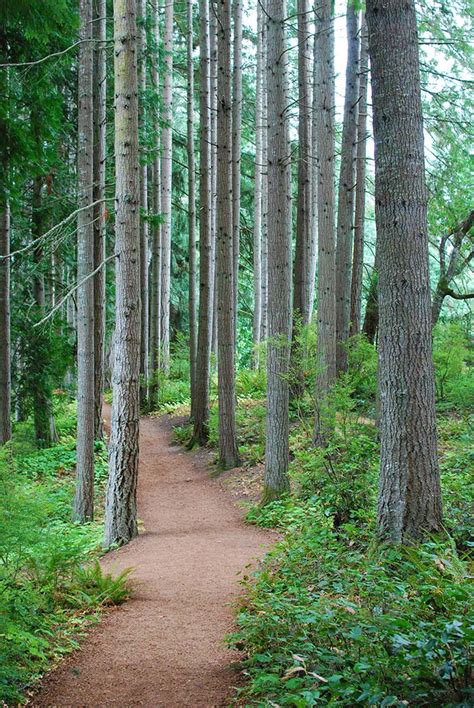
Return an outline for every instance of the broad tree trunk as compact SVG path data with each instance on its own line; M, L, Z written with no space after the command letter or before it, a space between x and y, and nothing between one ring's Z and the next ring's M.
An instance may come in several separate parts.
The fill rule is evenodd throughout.
M141 317L140 312L140 191L139 168L136 0L114 0L114 65L115 87L115 160L116 186L115 202L116 216L115 226L116 240L116 323L114 339L113 395L111 431L109 458L109 479L107 492L105 526L105 545L126 543L138 534L137 523L136 496L139 454L139 394Z
M336 368L339 373L347 370L348 362L347 342L349 335L352 255L356 169L357 130L359 91L359 29L358 14L352 1L347 3L346 18L348 50L346 73L345 97L338 199L336 264Z
M230 45L231 37L231 23L230 0L218 0L218 93L217 116L217 298L218 320L217 330L218 350L219 445L219 462L224 469L235 467L238 463L238 456L235 411L236 398L235 387L235 355L233 263L232 214L232 202L231 198L232 180L231 164L232 160L232 132L231 128L232 110Z
M106 0L94 0L94 18L93 31L95 39L94 52L93 106L94 114L94 152L93 159L94 181L93 202L105 199L106 160L106 68ZM106 269L105 265L94 275L94 334L95 406L94 435L96 439L103 439L103 420L102 416L103 400L105 353L105 335ZM106 206L103 201L94 207L94 269L104 262L106 255Z
M217 77L218 73L217 54L217 0L210 0L210 85L211 107L211 273L212 303L211 307L212 329L211 350L213 354L217 356L217 330L218 326L217 317L218 310L217 305L216 249L217 245Z
M336 285L335 268L335 225L334 221L335 193L335 133L334 45L333 4L331 0L322 0L316 11L316 27L315 50L318 54L317 65L318 69L316 89L319 99L317 114L318 188L318 333L317 341L318 365L314 440L316 444L323 445L328 435L327 420L328 394L336 376L336 310L335 289Z
M263 13L262 7L258 3L257 8L257 52L255 130L256 139L255 158L254 191L254 199L253 254L253 283L254 299L253 322L253 343L254 347L253 364L257 369L259 365L259 354L258 347L261 337L262 305L262 260L261 256L262 248L262 149L263 123L262 98L262 81L263 59L262 35Z
M151 272L150 295L150 340L149 344L150 360L148 405L150 410L154 410L158 405L159 388L158 381L160 366L160 359L161 333L160 329L161 315L161 231L158 216L161 212L161 180L159 101L160 94L158 64L158 51L160 44L160 25L159 0L153 0L151 7L152 29L154 37L155 51L151 61L151 76L154 95L153 123L154 143L153 147L154 153L152 172L152 205L154 217L151 229Z
M288 379L291 333L291 168L289 133L287 72L288 68L288 55L285 32L285 21L287 17L286 0L267 0L267 64L266 68L268 93L268 321L266 446L263 502L271 501L289 490L288 464L289 460L289 384Z
M312 209L311 198L311 118L310 63L310 40L311 36L309 0L298 0L297 6L298 18L298 100L299 112L298 135L298 183L297 206L296 242L294 267L293 308L296 324L305 325L310 321L312 305L310 297L311 262L309 256L312 223L311 216Z
M360 47L360 66L359 99L357 134L356 175L354 228L354 240L351 287L350 322L349 336L359 334L361 327L361 309L363 274L364 244L366 178L367 121L367 96L369 67L368 62L367 30L364 13L362 13Z
M5 444L11 437L11 366L10 359L11 355L10 344L10 261L9 257L10 247L10 206L5 187L1 185L2 190L0 208L0 330L2 334L0 338L0 445ZM4 162L4 180L7 173L7 167Z
M210 358L212 330L212 305L213 299L212 276L212 232L211 213L212 203L211 158L211 108L210 81L210 39L209 16L209 0L200 0L199 5L200 29L200 162L199 185L200 206L199 215L200 254L199 273L199 314L195 396L192 402L192 413L194 420L193 442L203 446L208 440L209 399Z
M77 232L77 277L79 282L88 278L77 290L77 449L76 490L74 505L74 518L82 523L93 519L94 472L94 434L95 406L94 393L95 387L94 364L94 280L89 276L94 270L94 246L93 213L93 114L93 57L92 32L92 0L80 0L81 40L85 40L79 47L78 90L78 203L82 210L78 215Z
M395 543L406 542L440 530L442 522L441 495L437 452L434 378L431 333L431 308L428 261L427 192L425 184L423 130L415 2L394 0L367 0L367 20L372 77L375 153L375 203L379 281L379 380L381 459L378 511L378 530L381 537Z
M266 6L267 0L262 0L259 3L262 13L262 27L261 31L262 53L262 203L261 228L262 232L261 241L261 306L262 310L261 319L260 341L264 341L267 336L268 310L268 158L268 107L267 72L267 35Z
M233 48L233 74L232 111L232 219L233 241L233 279L234 301L234 337L237 342L238 294L240 245L240 215L241 193L241 145L242 123L242 0L233 0L233 33L234 37Z
M149 309L148 296L149 292L148 273L148 224L146 217L148 210L148 183L146 157L145 129L146 121L146 103L145 99L147 87L146 58L147 44L146 31L147 5L146 0L137 0L137 11L140 22L139 27L139 52L138 75L139 97L139 138L142 143L140 166L140 269L141 295L141 334L140 339L141 343L140 356L140 401L143 406L147 402L148 394L149 337Z
M165 64L163 98L163 116L161 174L161 204L163 219L161 234L161 263L162 267L161 278L161 364L165 373L169 372L170 341L170 296L171 274L171 224L172 220L171 209L172 185L172 134L173 112L173 0L165 0L164 49Z
M188 0L187 7L187 19L188 23L187 40L187 148L188 170L188 239L189 273L188 305L189 319L189 334L190 338L189 347L191 401L195 401L196 364L197 350L196 304L196 216L195 183L194 134L194 75L193 52L193 0Z

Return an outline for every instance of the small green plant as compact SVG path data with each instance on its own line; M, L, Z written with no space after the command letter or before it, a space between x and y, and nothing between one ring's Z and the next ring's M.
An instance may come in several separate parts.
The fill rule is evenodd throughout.
M95 608L99 606L119 605L124 603L130 596L131 590L128 582L133 569L126 569L116 576L110 573L105 573L96 559L92 564L77 568L73 574L71 591L66 598L71 605L77 607L88 607Z

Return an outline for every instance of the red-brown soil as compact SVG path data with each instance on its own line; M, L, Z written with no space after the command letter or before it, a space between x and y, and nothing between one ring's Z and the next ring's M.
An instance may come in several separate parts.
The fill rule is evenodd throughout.
M203 457L170 445L170 430L166 420L145 417L142 421L138 504L143 530L140 536L128 545L103 557L102 567L109 572L133 567L133 596L126 604L106 615L100 625L92 631L79 650L46 677L43 686L29 704L36 706L167 706L228 706L239 678L235 663L240 654L225 648L225 635L233 629L232 603L240 593L239 573L248 574L248 565L261 557L276 535L244 524L242 515L218 480L211 479Z

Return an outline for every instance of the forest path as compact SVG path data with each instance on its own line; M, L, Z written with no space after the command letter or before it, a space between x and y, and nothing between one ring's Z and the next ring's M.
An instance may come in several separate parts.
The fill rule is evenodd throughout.
M128 545L105 556L101 564L106 571L119 571L132 566L134 593L132 599L106 616L78 650L48 676L42 688L29 705L38 706L177 706L226 706L238 677L232 664L239 655L225 647L224 637L232 628L232 603L240 592L237 574L256 558L261 557L274 539L274 534L243 524L242 515L218 481L212 480L201 457L170 445L170 430L166 420L142 418L140 435L140 466L138 492L138 513L144 528L142 534Z

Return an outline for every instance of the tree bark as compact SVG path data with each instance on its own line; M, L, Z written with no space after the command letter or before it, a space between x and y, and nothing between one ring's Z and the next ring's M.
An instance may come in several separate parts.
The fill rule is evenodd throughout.
M195 402L197 343L196 310L196 218L194 140L194 74L193 51L193 0L188 0L187 9L188 32L187 37L187 148L188 170L188 237L189 271L188 306L189 320L189 334L190 338L189 347L191 401Z
M377 260L379 276L379 381L381 458L378 512L378 530L380 537L395 543L411 541L441 529L442 519L440 483L437 453L434 376L432 354L427 222L427 191L425 183L423 130L415 1L401 3L396 0L367 0L367 19L372 78L375 151L375 204L377 235Z
M114 65L115 87L115 155L116 191L115 197L116 267L116 320L114 349L112 418L109 457L109 479L107 492L105 526L105 545L126 543L137 535L136 495L139 453L139 393L141 317L140 312L140 186L139 163L136 0L114 0Z
M216 261L217 235L217 80L218 74L217 51L217 9L216 0L210 0L210 83L211 111L211 279L212 297L211 314L212 320L211 351L217 358L217 333L218 325Z
M291 332L291 156L289 137L288 104L288 55L285 32L285 23L287 16L286 0L267 0L267 63L266 67L268 94L268 303L267 397L266 446L263 503L276 499L289 490L288 464L289 460L289 384L288 380Z
M233 262L232 213L231 191L232 187L232 130L231 126L232 112L230 47L231 43L231 15L230 8L231 0L217 0L218 40L218 94L217 117L217 297L218 323L217 327L218 355L219 442L219 463L225 470L238 465L238 456L235 411L236 396L235 389L235 354Z
M148 224L147 220L148 208L148 182L146 152L146 100L147 80L146 63L147 39L146 32L147 4L146 0L137 0L137 10L139 21L139 51L138 74L139 98L139 139L141 143L140 176L140 271L141 293L141 319L140 380L140 400L142 407L147 403L148 395L149 336L149 306L148 297L149 293L148 272Z
M94 124L94 152L93 161L94 179L93 202L105 199L106 160L106 91L107 69L106 46L106 0L95 0L93 32L95 41L94 48L94 73L93 96ZM95 407L94 434L96 439L103 439L103 420L102 416L104 383L105 339L106 266L105 265L94 275L94 335ZM106 256L106 206L103 201L94 207L94 269L98 268Z
M173 0L165 0L164 50L165 64L163 96L163 116L161 174L161 204L163 219L161 234L161 261L162 265L161 284L161 364L165 373L169 372L170 345L170 297L171 275L171 235L172 221L171 208L172 186L172 135L173 113Z
M376 266L376 264L372 273L367 297L365 314L363 328L363 332L370 343L374 344L376 340L379 320L378 293L378 276Z
M158 217L161 212L160 145L159 98L160 91L159 82L158 61L160 43L159 6L159 0L153 0L151 7L152 17L152 29L154 37L155 49L151 64L152 83L154 92L153 124L154 142L154 155L152 171L153 176L152 189L152 195L153 219L151 231L151 258L150 311L150 341L149 345L150 355L149 388L149 410L154 410L158 405L159 388L158 381L160 362L161 330L161 231Z
M298 181L297 204L296 241L294 270L293 307L295 322L303 326L309 323L311 315L312 303L310 303L311 285L311 261L309 255L311 232L311 162L310 158L311 148L311 99L309 62L310 58L310 40L311 36L309 0L298 0L297 6L298 18L298 100L299 112L298 135Z
M262 81L263 59L262 34L263 12L262 7L258 3L257 8L257 51L256 84L255 131L256 138L254 188L254 215L253 238L253 283L254 299L253 322L253 343L254 347L253 364L257 369L259 365L259 346L261 335L262 307L262 260L261 256L262 248L262 149L263 123L262 98Z
M11 437L11 379L10 318L10 261L9 257L10 249L10 204L5 188L1 185L2 190L0 208L0 329L2 333L0 340L0 445L6 444ZM7 173L7 166L4 162L5 176Z
M233 310L234 320L234 338L237 343L238 294L240 244L240 216L241 194L241 152L242 120L242 0L233 0L233 33L234 37L233 50L233 70L232 79L233 83L232 102L232 220L233 242L233 276L234 306Z
M77 290L77 442L76 492L74 503L74 518L82 524L93 519L94 471L95 372L94 364L94 278L88 278ZM94 268L93 191L93 77L92 10L92 0L80 0L80 15L81 23L80 38L83 42L79 49L78 88L78 203L82 210L78 215L77 226L77 277L79 282L87 278Z
M353 336L359 334L361 329L361 310L362 294L364 247L365 206L366 184L367 115L367 96L369 67L368 62L367 29L364 12L362 14L361 24L360 53L359 108L358 113L356 164L355 212L354 221L354 241L351 286L350 324L349 335Z
M261 228L262 232L261 241L261 307L262 311L261 318L261 325L260 340L264 341L267 336L268 310L268 104L267 67L267 33L266 8L267 0L260 0L259 4L262 12L262 36L261 40L262 44L262 153L262 205Z
M322 446L326 441L328 433L327 409L328 403L328 396L336 374L336 310L335 289L336 285L335 268L335 222L334 218L335 196L335 143L334 48L333 0L323 0L316 11L316 29L315 50L318 54L317 67L317 83L315 87L319 98L317 114L318 184L318 335L317 342L318 364L314 442Z
M212 225L211 221L212 197L211 166L211 110L210 79L210 39L209 16L209 0L200 0L199 6L200 28L200 161L199 184L200 207L199 214L200 257L199 270L199 311L195 398L192 404L194 423L193 442L203 446L208 441L209 398L210 359L212 330L212 303L213 299L212 276Z
M347 370L348 362L347 342L349 335L351 284L351 273L353 242L356 165L358 108L359 92L359 67L360 51L358 14L351 0L347 4L346 22L348 47L341 157L338 200L336 260L336 368L339 373Z

